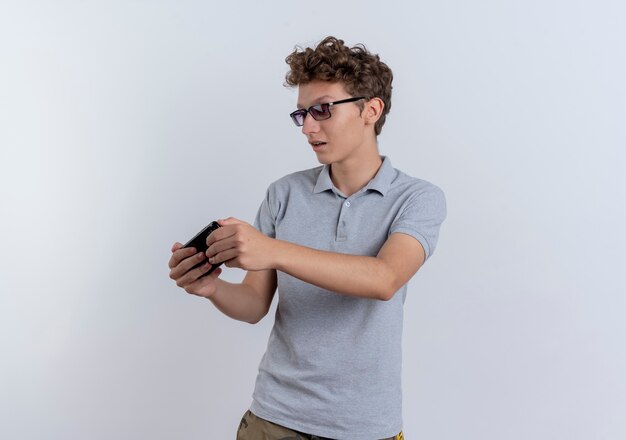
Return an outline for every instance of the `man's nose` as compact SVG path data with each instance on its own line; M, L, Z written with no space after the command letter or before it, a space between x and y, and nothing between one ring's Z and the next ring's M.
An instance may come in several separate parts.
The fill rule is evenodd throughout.
M319 124L308 112L305 116L302 127L302 133L306 135L311 133L315 133L319 131Z

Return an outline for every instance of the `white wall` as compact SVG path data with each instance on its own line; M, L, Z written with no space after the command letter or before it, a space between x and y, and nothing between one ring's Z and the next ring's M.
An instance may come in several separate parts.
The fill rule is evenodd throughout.
M283 88L284 60L295 44L311 44L332 33L352 44L363 42L389 64L395 73L393 107L380 140L380 149L403 171L439 184L447 194L449 211L435 255L411 282L406 306L404 376L405 432L408 439L626 439L625 249L626 91L625 7L620 1L443 1L433 2L325 2L78 1L0 2L0 356L0 437L10 439L231 439L249 403L258 363L266 345L273 313L255 327L227 319L205 301L179 290L167 276L170 244L187 239L209 220L232 215L251 222L268 184L290 171L316 166L315 157L287 116L295 107L296 92ZM230 268L223 278L239 281L243 274Z

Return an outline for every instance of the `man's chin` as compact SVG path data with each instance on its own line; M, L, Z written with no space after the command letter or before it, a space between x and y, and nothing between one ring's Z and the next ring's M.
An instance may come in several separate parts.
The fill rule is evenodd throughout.
M331 164L333 162L330 156L321 152L315 152L316 156L317 159L320 164L327 165Z

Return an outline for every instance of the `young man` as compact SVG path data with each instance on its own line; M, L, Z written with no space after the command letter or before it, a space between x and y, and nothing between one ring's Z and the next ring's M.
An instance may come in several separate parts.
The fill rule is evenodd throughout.
M350 48L334 37L327 37L313 49L296 50L285 59L290 67L286 80L288 86L298 86L298 109L291 114L322 166L290 174L271 184L256 216L254 227L234 218L218 221L222 227L208 236L206 254L174 244L169 264L171 278L189 293L208 298L222 312L235 319L255 324L267 314L276 289L279 293L278 306L266 353L261 361L250 410L243 416L237 439L389 439L402 437L401 382L401 337L406 284L435 249L440 226L447 214L443 191L428 182L407 175L392 167L390 160L378 153L377 139L391 105L392 71L376 56L361 46ZM242 284L232 284L219 279L220 269L202 278L212 263L248 270ZM208 257L208 261L200 268L190 269Z

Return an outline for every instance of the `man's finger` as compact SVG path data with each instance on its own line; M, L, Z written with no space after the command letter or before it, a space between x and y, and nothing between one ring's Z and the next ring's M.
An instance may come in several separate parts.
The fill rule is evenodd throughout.
M222 273L222 269L220 268L215 269L211 274L204 276L201 275L210 269L210 264L206 267L201 269L199 273L193 280L188 283L185 283L184 288L188 293L195 294L194 291L201 286L205 278L209 278L216 279Z
M198 251L194 248L180 248L175 250L172 255L169 261L169 266L171 269L179 265L181 261L193 255Z
M232 225L237 224L245 224L245 222L236 218L232 217L228 217L227 219L222 219L217 221L220 226Z
M217 229L210 234L209 235L206 240L207 247L210 247L214 243L219 240L223 240L232 236L236 234L236 228L222 227Z
M183 245L181 243L177 242L172 246L171 251L172 252L174 252L179 249L183 247Z
M214 255L213 256L209 261L213 264L217 264L226 262L236 257L237 257L237 253L236 249L230 248L232 249L227 249L220 252ZM226 265L228 266L226 267L232 267L230 266Z

